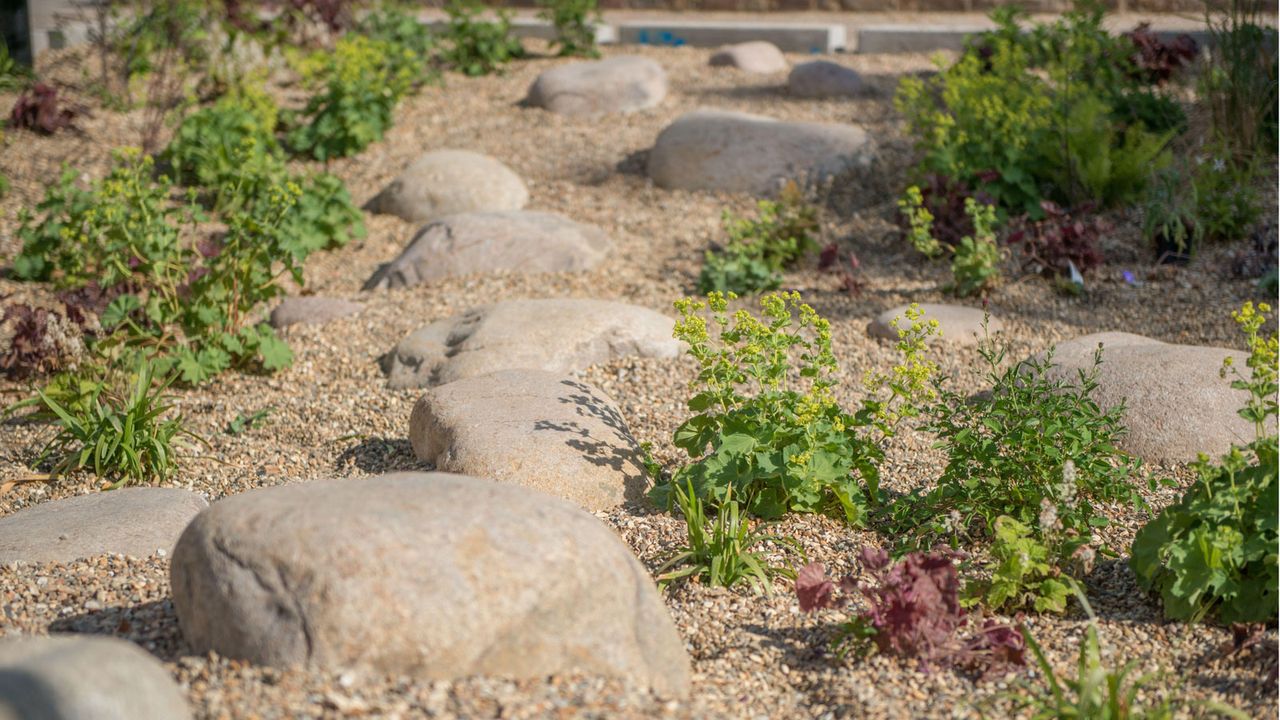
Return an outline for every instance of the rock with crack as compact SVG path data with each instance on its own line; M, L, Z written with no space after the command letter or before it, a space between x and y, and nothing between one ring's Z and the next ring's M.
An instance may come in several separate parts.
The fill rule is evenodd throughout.
M184 695L164 666L152 656L131 642L115 638L80 636L55 636L51 637L11 637L0 640L0 720L185 720L191 717Z
M653 107L661 103L667 93L667 76L661 65L652 59L638 56L618 56L602 60L575 62L553 68L539 75L528 91L526 103L534 107L540 107L557 114L576 117L592 117L604 114L633 112Z
M787 180L817 181L842 172L869 168L875 157L875 144L865 130L855 125L841 123L787 122L748 113L703 109L681 115L659 134L647 160L647 175L660 187L673 189L721 191L768 195L776 193Z
M1102 344L1102 359L1093 398L1103 408L1125 403L1123 422L1128 434L1119 442L1120 448L1148 461L1161 463L1192 462L1201 452L1216 457L1229 451L1232 445L1253 441L1255 428L1236 413L1247 402L1247 393L1230 387L1231 379L1219 376L1225 358L1231 357L1236 367L1245 369L1246 354L1225 348L1173 344L1126 332L1105 332L1083 336L1055 345L1050 376L1078 383L1078 371L1092 368L1094 352Z
M501 271L528 273L570 272L587 270L597 265L608 253L612 244L606 234L597 228L577 223L556 214L530 211L469 213L445 217L420 229L403 252L394 260L381 268L365 283L364 290L406 287L454 276Z
M647 571L609 527L588 513L563 500L514 485L445 473L400 473L380 477L317 481L253 490L220 500L196 518L179 541L171 567L173 602L183 635L195 654L210 652L275 667L304 666L321 670L403 674L424 679L450 679L483 674L528 678L575 671L627 678L665 694L684 695L689 688L689 658Z
M636 305L593 299L558 298L512 300L475 308L424 327L405 337L382 361L391 388L429 387L506 369L538 369L562 374L621 357L677 358L681 344L671 337L675 321L664 315Z
M411 411L409 436L415 455L442 471L478 476L528 487L569 500L589 510L604 510L626 502L643 502L646 479L642 451L609 397L589 384L555 373L539 370L506 370L454 382L427 390Z
M520 210L528 202L529 193L522 179L503 163L489 156L465 150L438 150L422 155L364 206L372 212L395 215L408 222L425 222L449 215L470 212Z
M120 554L144 558L160 552L168 553L189 521L209 503L198 494L181 488L127 488L44 502L0 518L0 564L17 561L36 562L69 562L77 559L106 554Z

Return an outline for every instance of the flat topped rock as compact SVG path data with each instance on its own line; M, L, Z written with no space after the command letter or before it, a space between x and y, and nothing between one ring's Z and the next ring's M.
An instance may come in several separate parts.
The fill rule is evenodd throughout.
M469 212L520 210L527 203L529 195L525 184L516 173L495 158L466 150L439 150L422 155L367 204L365 208L373 212L395 215L409 222L426 222L443 216Z
M765 195L773 194L789 179L815 180L853 168L868 168L874 159L875 145L867 133L856 125L831 123L785 122L758 115L716 110L699 110L681 115L660 133L648 157L647 170L649 176L658 186L670 189L726 191Z
M818 60L802 63L793 68L788 78L788 90L794 97L843 97L865 94L867 88L860 74L851 68L829 61Z
M186 720L191 717L184 695L163 665L152 656L131 642L109 637L77 636L44 636L40 637L10 637L0 640L0 720Z
M959 345L975 345L983 339L983 322L985 314L982 309L948 304L918 303L919 308L924 312L924 320L936 319L939 323L938 335L943 341ZM881 312L866 326L869 336L887 339L897 340L899 336L892 323L895 319L899 319L899 325L905 326L908 305L903 305ZM989 318L987 330L991 335L1003 331L1003 325L999 318L993 316Z
M396 288L416 285L448 277L495 271L510 271L528 273L585 271L598 264L609 252L613 243L602 230L550 213L526 211L468 213L442 218L421 228L397 258L381 268L366 282L364 289Z
M170 569L174 608L184 637L195 654L210 652L274 667L304 666L324 670L403 674L424 679L450 679L482 674L526 678L576 671L626 678L668 695L686 695L690 682L689 658L648 572L606 524L566 501L519 486L445 473L402 473L370 478L316 481L252 490L220 500L194 520L177 546Z
M0 564L21 561L37 563L50 562L67 562L103 554L121 554L142 558L149 557L159 551L170 552L188 522L209 503L200 495L186 490L167 488L123 488L115 490L44 502L0 518Z
M674 358L680 354L680 344L672 336L674 320L647 308L618 302L591 299L559 298L513 300L474 308L459 315L430 324L406 336L384 360L390 388L429 387L506 369L531 369L562 373L580 370L597 363L628 356Z
M317 296L296 296L286 298L271 311L270 324L277 329L296 324L322 324L359 313L364 308L363 304L343 299Z
M724 46L710 57L709 64L713 66L724 66L736 68L750 73L767 74L785 71L790 66L781 50L773 43L758 40Z
M538 370L508 370L460 380L428 390L417 402L411 415L409 436L415 455L442 471L472 475L526 486L573 502L589 510L604 510L626 502L642 502L647 481L640 448L609 396L594 387L559 374Z
M657 106L667 94L667 76L661 65L652 59L636 56L619 56L603 60L576 62L550 69L540 74L529 89L526 101L529 105L567 116L586 117L604 114L633 112Z
M1123 422L1129 434L1119 442L1122 449L1148 461L1163 463L1192 461L1202 452L1214 457L1227 453L1233 444L1244 444L1254 439L1254 426L1236 414L1248 399L1247 393L1230 388L1231 377L1222 378L1219 372L1225 358L1232 357L1236 367L1247 371L1245 353L1224 348L1172 344L1129 333L1097 333L1057 344L1050 375L1077 382L1079 370L1091 369L1095 350L1102 342L1103 352L1094 398L1102 408L1126 403Z

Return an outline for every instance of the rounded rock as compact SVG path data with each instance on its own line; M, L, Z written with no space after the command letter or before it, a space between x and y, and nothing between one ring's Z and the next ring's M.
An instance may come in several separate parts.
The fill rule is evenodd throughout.
M633 112L657 106L665 98L667 91L667 76L661 65L652 59L636 56L619 56L603 60L576 62L550 69L539 75L529 89L526 101L530 106L542 108L561 115L576 117L590 117L604 114Z
M857 96L866 93L866 86L861 76L857 71L837 63L823 60L800 63L790 73L788 79L788 89L793 96L811 98L826 97Z
M751 73L768 74L786 71L789 65L781 50L775 44L765 41L750 41L724 46L712 55L709 61L710 66L724 66L736 68Z
M938 336L942 341L963 346L978 344L984 336L983 322L987 315L979 308L946 304L921 303L917 305L923 313L923 321L938 320ZM895 340L899 337L893 322L897 318L899 326L904 326L908 305L902 305L880 313L867 325L867 332L872 337ZM986 333L995 334L1003 331L1003 323L997 318L992 316L987 319Z
M377 213L394 215L410 222L426 222L444 216L466 212L520 210L528 203L529 193L522 179L503 163L489 156L465 150L438 150L421 156L366 205L366 209Z

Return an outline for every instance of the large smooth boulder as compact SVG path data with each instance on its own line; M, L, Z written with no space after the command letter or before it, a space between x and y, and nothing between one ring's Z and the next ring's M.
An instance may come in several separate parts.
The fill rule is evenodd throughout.
M938 320L938 336L942 341L961 346L978 344L984 336L983 323L985 314L982 309L948 304L919 303L918 308L924 312L923 321ZM867 331L870 336L879 338L897 340L899 336L892 322L898 319L898 325L904 328L910 326L905 316L910 305L902 305L887 310L876 316L867 326ZM1003 331L1003 323L992 315L988 320L987 332L992 335Z
M0 720L185 720L191 716L182 692L161 663L137 646L127 641L108 637L76 636L12 637L0 640Z
M750 73L767 74L785 71L789 65L781 50L775 44L765 41L750 41L725 46L712 55L709 61L710 66L724 66L736 68Z
M443 216L469 212L519 210L528 202L529 192L519 176L502 162L489 156L465 150L439 150L422 155L367 204L365 208L373 212L395 215L409 222L426 222Z
M276 328L282 328L297 324L323 324L359 313L364 308L363 304L339 298L315 296L296 296L286 298L270 312L270 324Z
M522 485L565 499L592 511L643 500L646 481L642 451L609 397L596 388L560 374L539 370L508 370L465 379L430 389L417 401L411 414L409 436L415 455L438 470L477 476Z
M408 287L448 277L501 270L530 273L582 271L594 267L607 255L613 243L602 230L551 213L524 211L471 213L445 217L420 229L399 257L378 270L365 284L365 289Z
M633 112L657 106L665 97L667 92L667 76L661 65L652 59L635 56L619 56L603 60L575 62L548 70L539 75L528 91L527 104L566 116L587 117L604 114Z
M1236 414L1248 399L1247 393L1230 388L1230 379L1219 376L1224 359L1231 356L1236 366L1245 370L1246 353L1223 348L1170 344L1135 334L1110 332L1082 336L1055 346L1051 376L1078 382L1078 371L1091 369L1095 349L1103 345L1102 361L1093 398L1103 407L1111 407L1123 401L1127 405L1122 420L1128 432L1120 444L1121 448L1148 461L1164 463L1192 461L1202 452L1216 457L1227 452L1233 444L1243 444L1254 440L1254 427Z
M672 336L674 320L647 308L618 302L591 299L557 298L512 300L474 308L459 315L430 324L406 336L383 361L391 388L428 387L507 369L538 369L561 374L584 369L591 365L626 356L676 358L681 346Z
M77 559L105 554L120 554L144 558L159 552L169 552L188 522L209 503L201 496L187 490L167 488L123 488L115 490L44 502L0 518L0 564L17 561L36 562L70 562Z
M680 116L660 133L648 157L647 173L658 186L671 189L724 191L766 195L774 193L788 179L815 180L853 168L868 168L874 160L874 143L862 128L850 124L787 122L745 113L713 110L697 110Z
M829 61L817 60L803 63L793 68L788 78L788 89L793 96L814 98L819 97L856 96L866 93L866 86L860 74L851 68Z
M667 694L683 695L689 687L689 662L681 640L646 570L612 531L595 517L563 500L514 485L444 473L399 473L374 478L318 481L253 490L222 499L195 519L181 538L170 566L174 607L185 639L196 654L212 651L264 665L412 675L424 679L449 679L475 675L538 677L575 670L628 678Z

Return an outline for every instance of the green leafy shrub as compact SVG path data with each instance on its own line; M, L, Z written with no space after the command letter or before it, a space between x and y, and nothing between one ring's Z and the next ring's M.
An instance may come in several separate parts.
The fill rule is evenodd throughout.
M981 204L972 198L967 198L965 202L966 212L973 222L974 232L972 236L964 236L955 248L951 268L954 279L953 290L957 295L968 296L990 288L999 281L1001 254L996 243L994 227L996 220L996 212L994 206Z
M968 606L980 603L991 610L1011 613L1029 608L1039 613L1061 613L1065 611L1070 592L1069 580L1061 579L1057 560L1046 546L1033 537L1031 528L1007 516L999 516L994 523L994 541L990 549L991 561L986 568L990 574L989 580L972 582L966 585L962 604Z
M1259 167L1251 162L1233 163L1226 150L1220 147L1212 147L1207 155L1197 159L1191 179L1197 201L1195 219L1205 239L1212 241L1234 241L1246 237L1259 221L1262 214L1262 202L1256 183Z
M923 195L919 187L911 184L906 190L903 197L897 201L898 208L907 225L906 235L908 240L916 250L930 258L936 258L943 254L943 247L933 235L934 216L924 205Z
M1142 206L1144 235L1156 248L1158 252L1183 254L1188 255L1195 251L1203 238L1203 229L1196 219L1198 212L1198 198L1195 186L1188 175L1176 167L1170 167L1156 173L1148 184Z
M1273 13L1267 5L1259 0L1226 0L1206 3L1206 23L1211 37L1208 66L1201 74L1198 92L1210 110L1215 139L1225 144L1227 161L1238 167L1250 166L1260 152L1273 157L1277 143L1278 121L1277 106L1280 96L1280 66L1277 62L1277 30L1270 26Z
M469 76L482 76L500 71L502 67L513 60L524 56L524 49L519 39L510 33L510 13L498 10L496 23L477 19L484 10L476 0L451 0L444 7L449 16L449 24L444 34L446 46L441 58L455 70Z
M319 74L326 81L323 91L311 97L299 116L289 116L289 124L293 125L287 136L287 144L294 151L321 161L353 155L381 138L392 124L392 112L399 101L414 84L412 62L416 57L412 50L384 41L374 40L359 34L349 34L340 39L331 53L325 53L326 64Z
M89 468L98 476L113 481L112 488L127 484L165 480L175 465L175 441L182 435L194 436L184 428L181 417L165 417L172 408L164 394L168 382L155 386L152 366L144 360L135 373L136 377L128 394L117 394L100 386L77 404L64 406L43 390L37 392L41 403L57 420L58 432L42 452L38 463L54 458L53 476L57 476Z
M818 220L816 207L808 203L797 185L789 183L777 201L758 200L756 218L740 218L725 210L722 222L729 239L724 247L707 252L699 279L699 293L717 292L749 293L775 289L781 284L781 272L817 247Z
M674 487L675 500L686 522L687 545L677 550L673 556L657 570L659 587L696 576L710 586L729 588L745 580L756 593L771 593L773 578L781 576L794 579L794 572L785 567L770 565L762 553L751 549L765 543L772 543L795 550L803 557L803 552L793 539L766 534L767 526L753 528L743 516L738 502L732 498L732 489L728 491L714 519L708 519L703 502L692 488Z
M162 161L170 165L178 181L185 185L211 189L215 194L211 204L217 208L242 198L224 196L225 189L238 186L238 181L245 176L260 177L283 173L284 154L274 135L276 107L269 97L260 92L226 96L213 105L187 116L175 132L172 140L161 157Z
M1050 161L1055 169L1057 184L1071 203L1094 202L1104 206L1112 206L1129 202L1140 195L1151 172L1161 170L1169 164L1171 157L1166 148L1173 135L1169 133L1162 135L1150 134L1139 124L1130 125L1122 134L1117 129L1105 103L1094 95L1075 99L1066 115L1063 124L1055 128L1062 141L1046 144Z
M556 29L556 43L559 56L575 56L598 57L594 23L601 21L596 0L542 0L543 9L538 16L552 23Z
M397 72L402 71L410 76L416 85L435 79L436 75L432 60L436 49L436 40L430 29L409 12L395 7L383 6L365 16L359 23L357 31L371 40L400 50L391 54L388 60L397 66Z
M939 386L937 401L928 409L926 429L938 435L936 446L946 451L947 464L934 489L918 490L891 508L895 526L905 534L907 547L931 547L935 542L966 543L993 536L997 518L1006 515L1033 530L1033 537L1047 546L1055 558L1068 558L1078 551L1086 554L1093 528L1109 522L1093 507L1093 501L1122 502L1141 508L1146 504L1134 485L1141 464L1115 447L1123 432L1121 405L1102 410L1093 398L1102 349L1095 352L1093 368L1080 374L1077 382L1051 376L1052 351L1041 358L1034 357L1001 371L1006 348L987 339L979 348L991 392L971 399Z
M1249 400L1239 414L1255 424L1256 440L1244 448L1236 447L1217 463L1202 455L1194 465L1197 480L1178 503L1164 510L1135 535L1130 564L1143 589L1160 592L1166 617L1195 622L1212 616L1224 623L1274 622L1280 590L1277 549L1280 542L1276 509L1280 499L1277 489L1277 464L1280 459L1280 438L1268 432L1267 421L1277 415L1277 335L1261 336L1259 332L1271 307L1247 303L1233 316L1242 327L1250 349L1249 378L1238 376L1231 386L1249 392Z
M33 77L30 69L12 57L6 43L0 38L0 91L9 92L20 91L26 88L32 81Z
M137 10L118 30L113 40L115 53L122 59L128 76L142 75L157 69L156 64L167 48L180 50L184 60L199 65L209 58L205 41L212 21L207 12L207 3L196 0L164 0L162 1L138 3Z

